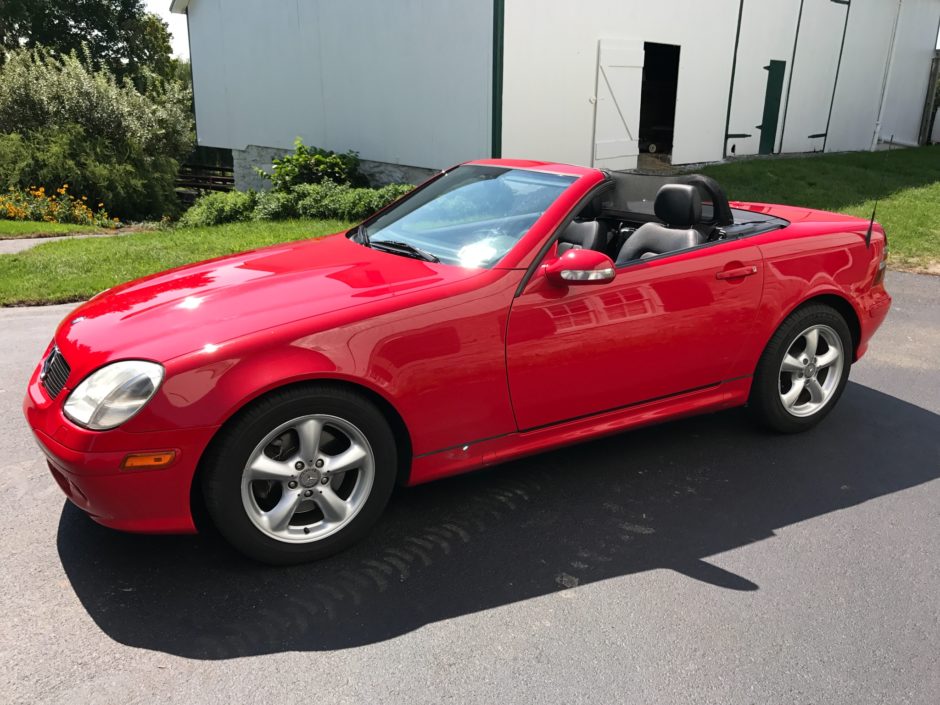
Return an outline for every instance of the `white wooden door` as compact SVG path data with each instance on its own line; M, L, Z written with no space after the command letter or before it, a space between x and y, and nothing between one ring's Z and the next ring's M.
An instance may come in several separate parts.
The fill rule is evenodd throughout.
M632 169L637 167L640 107L645 53L643 40L630 39L601 39L599 43L595 98L593 166L615 170Z

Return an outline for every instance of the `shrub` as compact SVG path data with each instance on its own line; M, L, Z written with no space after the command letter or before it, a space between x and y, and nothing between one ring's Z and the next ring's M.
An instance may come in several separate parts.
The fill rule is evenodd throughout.
M271 175L258 168L258 173L265 178L271 180L274 190L286 192L299 185L327 183L348 184L359 186L367 186L367 180L359 170L360 163L357 153L351 151L343 154L304 145L301 139L295 140L295 153L274 159Z
M283 220L298 217L297 206L297 200L294 194L274 191L259 192L256 206L252 215L255 220Z
M231 222L251 220L279 220L292 218L362 220L412 190L413 186L406 184L392 184L379 189L355 188L330 182L325 182L318 184L304 184L296 187L287 192L271 191L258 193L252 191L244 192L213 193L200 197L179 221L179 226L188 227L214 225Z
M91 72L75 54L55 58L42 49L8 51L0 59L0 188L42 185L49 193L65 182L95 202L106 202L119 216L137 219L157 217L178 210L174 181L179 161L190 151L192 140L191 92L176 81L154 81L145 95L128 82L119 83L105 70Z
M216 192L201 196L181 217L179 224L184 227L198 227L250 220L257 202L257 194L253 191L243 192L234 191L230 192Z
M413 189L412 185L398 184L389 185L379 189L356 188L328 183L296 187L292 192L297 199L297 211L301 217L326 219L335 218L353 221L362 220Z
M68 193L69 185L64 184L49 195L43 186L23 190L11 188L5 193L0 195L0 219L38 221L114 228L119 226L118 219L111 219L102 202L95 207L89 203L87 196L75 197Z

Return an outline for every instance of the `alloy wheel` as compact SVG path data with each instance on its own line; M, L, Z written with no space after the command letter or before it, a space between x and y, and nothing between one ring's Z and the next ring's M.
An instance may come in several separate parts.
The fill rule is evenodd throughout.
M251 453L242 473L241 494L243 507L253 524L265 534L279 541L290 543L310 543L334 534L351 522L368 500L375 478L375 457L363 431L347 420L331 415L315 414L295 418L279 426L266 435Z
M784 409L790 414L797 417L808 417L818 412L831 400L839 386L844 364L844 352L841 338L833 328L821 323L809 327L799 334L789 345L781 363L779 375L779 395Z

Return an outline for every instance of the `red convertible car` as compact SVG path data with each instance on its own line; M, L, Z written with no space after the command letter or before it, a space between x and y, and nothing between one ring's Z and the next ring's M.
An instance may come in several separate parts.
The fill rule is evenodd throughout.
M362 537L376 521L396 483L412 485L653 422L747 404L764 424L783 432L805 431L832 410L891 302L883 284L887 251L884 230L874 221L786 206L728 202L719 185L704 176L659 178L533 161L485 160L459 166L441 173L352 230L321 239L290 243L199 263L115 287L78 307L62 322L28 385L23 409L55 479L69 499L105 526L140 532L194 532L194 509L203 506L223 536L242 552L263 562L290 563L329 555Z

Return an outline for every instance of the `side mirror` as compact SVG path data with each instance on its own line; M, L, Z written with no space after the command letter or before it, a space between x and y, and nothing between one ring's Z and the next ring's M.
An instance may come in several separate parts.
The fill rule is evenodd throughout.
M614 263L607 255L593 250L579 249L571 249L559 257L546 263L543 267L547 279L554 285L564 287L580 284L602 284L612 281L615 277L616 272Z

